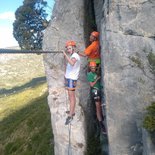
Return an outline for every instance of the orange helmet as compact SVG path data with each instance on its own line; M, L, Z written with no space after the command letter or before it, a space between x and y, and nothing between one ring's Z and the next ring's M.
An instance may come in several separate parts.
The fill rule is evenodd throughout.
M97 67L96 62L90 62L89 65L89 67L96 67L96 65Z
M95 31L94 31L90 34L96 38L100 37L99 36L99 32Z
M73 41L67 41L66 43L66 47L71 46L76 46L76 43Z

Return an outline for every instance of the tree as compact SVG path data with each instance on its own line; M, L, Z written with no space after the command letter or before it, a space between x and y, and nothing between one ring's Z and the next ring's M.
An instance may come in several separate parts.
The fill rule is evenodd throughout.
M23 49L40 49L42 48L43 32L46 27L47 27L49 22L46 18L48 14L47 14L45 9L47 5L47 2L43 0L24 0L23 5L18 8L15 13L15 17L16 19L13 24L13 34L15 38L18 42L20 47Z

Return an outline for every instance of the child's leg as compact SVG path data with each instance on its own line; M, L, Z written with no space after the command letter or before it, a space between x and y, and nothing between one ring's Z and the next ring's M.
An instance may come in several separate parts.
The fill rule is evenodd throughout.
M75 91L73 90L74 91L68 90L68 94L70 103L70 109L69 116L72 116L75 112L75 106L76 104Z
M68 94L70 107L69 110L70 108L69 113L69 115L66 119L65 125L67 125L72 121L73 117L75 114L75 106L76 102L75 93L75 89L77 80L67 79L67 84L66 85L68 90Z
M106 134L106 129L104 125L102 117L102 113L101 102L96 102L96 110L97 120L98 118L100 128L103 134Z
M102 121L102 112L101 105L100 101L96 102L98 101L95 102L96 106L96 112L97 118L99 122Z

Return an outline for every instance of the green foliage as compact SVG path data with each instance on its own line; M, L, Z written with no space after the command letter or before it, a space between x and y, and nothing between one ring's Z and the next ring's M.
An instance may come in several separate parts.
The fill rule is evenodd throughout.
M145 117L144 120L143 124L146 129L151 132L155 132L155 103L154 101L151 105L146 108L147 112Z
M147 57L148 57L148 59L150 66L150 70L155 76L155 54L154 54L151 52L150 52Z
M144 119L143 123L143 127L147 129L151 135L151 137L154 143L155 143L155 103L154 101L151 105L146 108L147 112Z
M155 131L155 116L149 115L148 114L145 118L144 123L144 127L148 130L152 132Z
M18 42L20 47L23 49L40 49L42 48L43 32L43 31L47 26L49 22L46 20L47 14L45 8L47 6L47 2L43 0L24 0L23 5L18 8L15 13L16 20L14 21L13 26L13 34L15 38Z
M129 56L129 59L133 61L137 66L138 67L141 69L144 69L144 66L140 59L140 58L132 56Z

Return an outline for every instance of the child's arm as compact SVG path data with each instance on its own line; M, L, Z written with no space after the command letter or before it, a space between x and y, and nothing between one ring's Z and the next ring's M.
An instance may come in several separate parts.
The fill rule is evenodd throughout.
M76 52L81 56L86 57L86 54L83 52Z
M94 82L89 82L89 83L92 88L101 77L99 75L95 80Z
M77 60L74 58L72 58L70 59L67 54L63 51L63 53L65 57L65 58L68 62L70 65L74 66L74 64L75 64Z

